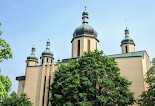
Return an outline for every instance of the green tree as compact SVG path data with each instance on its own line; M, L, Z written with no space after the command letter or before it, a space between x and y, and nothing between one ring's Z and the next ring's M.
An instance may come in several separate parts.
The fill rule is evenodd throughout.
M6 98L8 97L8 92L9 92L12 85L11 80L8 78L10 77L4 76L0 74L0 101L1 101ZM1 38L2 31L0 29L0 62L2 62L4 58L5 59L12 58L12 54L11 49L9 45L5 40ZM1 74L1 70L0 68L0 72ZM1 27L1 22L0 25Z
M3 60L4 59L12 58L12 54L10 46L5 40L0 37L0 61L1 63ZM2 32L0 29L0 35L1 37ZM0 25L1 27L1 22Z
M9 96L11 97L9 97L3 101L4 102L0 105L3 106L32 106L32 103L31 103L29 98L28 98L26 94L21 94L19 98L15 92L14 92Z
M50 99L52 106L57 106L55 105L62 106L75 106L73 105L82 106L116 106L116 105L120 106L124 106L133 104L135 102L134 98L133 93L130 92L129 87L132 84L128 80L123 77L120 76L120 71L118 67L116 65L118 64L115 62L115 58L110 58L106 56L103 56L103 52L96 51L94 52L90 52L86 53L81 57L75 60L70 61L68 64L61 64L58 69L59 70L55 72L55 77L50 89L52 95Z
M142 106L155 106L155 58L153 58L152 62L152 66L148 72L145 74L147 75L145 81L148 85L148 89L147 87L148 90L143 92L141 96L141 99L138 100L139 105Z

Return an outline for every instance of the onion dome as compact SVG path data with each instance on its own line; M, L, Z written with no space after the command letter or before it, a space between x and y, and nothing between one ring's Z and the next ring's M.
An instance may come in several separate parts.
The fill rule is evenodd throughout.
M38 59L35 54L35 47L33 46L31 51L31 55L27 57L27 61L33 61L38 62Z
M82 25L75 29L74 33L73 34L73 38L75 38L85 36L90 37L97 38L98 33L97 35L97 33L92 26L91 27L88 23L89 16L88 18L89 13L86 11L86 7L85 10L82 14L82 18L83 20Z
M42 56L40 57L49 57L53 58L53 54L50 49L50 43L49 38L46 45L46 50L42 52Z
M121 45L126 44L134 44L135 45L134 41L131 37L130 39L129 32L129 28L128 30L126 26L125 33L125 38L121 41Z

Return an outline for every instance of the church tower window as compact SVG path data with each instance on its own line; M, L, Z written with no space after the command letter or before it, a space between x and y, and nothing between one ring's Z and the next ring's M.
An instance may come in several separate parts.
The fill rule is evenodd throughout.
M42 65L44 63L44 59L42 59Z
M88 53L90 50L90 40L88 40Z
M126 53L128 53L128 46L125 46Z
M77 55L79 58L80 54L80 40L78 40L78 53Z
M47 57L47 61L48 63L48 59Z

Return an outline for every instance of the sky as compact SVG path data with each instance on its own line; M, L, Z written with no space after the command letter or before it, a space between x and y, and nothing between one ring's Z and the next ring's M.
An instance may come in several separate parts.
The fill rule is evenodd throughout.
M89 23L98 33L98 37L97 37L100 41L99 46L99 50L103 50L106 55L115 54L121 53L120 42L125 38L124 31L126 25L130 31L130 37L133 38L136 45L136 51L146 50L150 57L150 61L155 55L155 0L86 0L86 4L84 0L0 0L0 22L3 24L0 28L4 33L0 37L4 39L10 44L13 54L13 59L6 60L2 63L0 63L0 66L2 70L1 74L8 76L12 82L12 86L11 91L17 91L18 87L18 81L15 80L16 77L25 75L26 62L26 58L31 54L31 49L34 44L36 48L36 56L40 59L41 54L45 49L47 40L50 39L51 43L51 51L53 52L55 60L60 59L71 58L71 41L73 37L73 33L76 28L82 24L82 13L84 10L85 3L87 6L87 10L89 13Z

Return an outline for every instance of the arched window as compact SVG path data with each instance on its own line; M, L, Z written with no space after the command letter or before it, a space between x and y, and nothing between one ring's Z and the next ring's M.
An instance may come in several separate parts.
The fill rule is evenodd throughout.
M80 40L78 40L78 53L77 55L79 58L80 54Z
M128 46L125 46L126 53L128 53Z
M90 40L88 40L88 53L90 50Z

